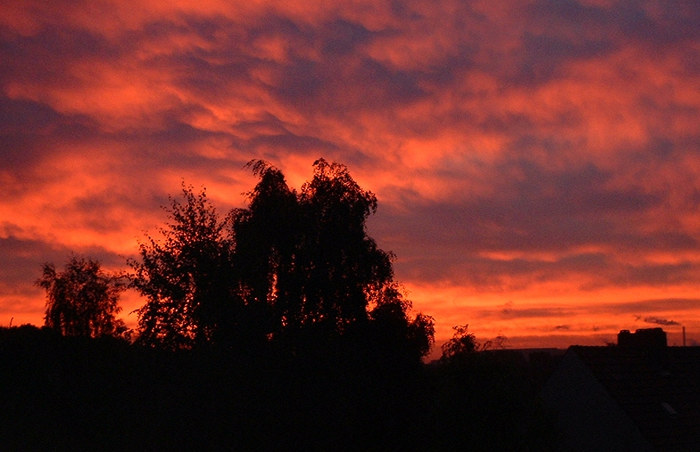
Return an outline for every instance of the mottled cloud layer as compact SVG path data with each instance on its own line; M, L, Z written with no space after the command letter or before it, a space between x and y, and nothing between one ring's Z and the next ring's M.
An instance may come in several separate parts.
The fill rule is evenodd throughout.
M545 337L544 343L610 337L620 329L662 324L672 333L683 325L700 339L700 212L700 11L694 1L634 1L580 0L388 2L269 2L182 1L176 2L58 1L7 2L0 9L0 181L4 193L0 200L0 322L41 322L43 295L33 285L43 261L62 262L71 251L90 254L116 270L136 251L138 239L164 221L160 205L185 182L206 188L221 211L242 204L255 179L242 167L248 159L264 158L281 168L295 187L309 177L312 162L320 156L346 164L360 184L378 195L380 207L369 228L381 246L397 254L396 270L416 308L436 316L439 337L450 336L450 325L468 323L481 338L503 334L522 344Z

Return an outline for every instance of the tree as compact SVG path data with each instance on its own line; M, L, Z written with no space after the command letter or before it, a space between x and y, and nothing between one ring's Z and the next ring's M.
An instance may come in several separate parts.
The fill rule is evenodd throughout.
M448 361L462 356L466 356L478 352L480 346L473 333L468 332L468 324L453 327L454 333L452 338L447 342L442 345L442 353L441 360Z
M235 321L237 304L231 256L233 240L228 233L229 218L220 219L214 207L209 204L205 189L195 195L192 187L182 185L182 200L170 198L171 206L165 209L171 221L161 230L162 242L147 235L148 242L140 244L140 260L130 259L128 264L136 271L132 276L132 285L147 298L146 304L138 310L140 335L139 341L146 344L173 349L188 348L198 345L227 342Z
M250 196L249 208L234 211L233 227L236 239L237 264L248 269L242 272L251 302L263 302L274 308L279 326L286 331L312 326L340 332L351 323L368 321L367 308L372 301L379 301L379 292L392 281L391 255L379 249L373 239L367 236L365 222L368 216L376 210L377 202L374 195L361 189L350 176L345 166L320 159L314 162L314 178L304 185L299 194L289 189L281 172L265 162L255 161L249 164L261 179Z
M263 161L252 161L247 164L260 179L253 190L248 194L249 204L247 209L235 209L232 213L232 231L236 241L234 260L240 279L240 284L248 311L258 313L258 325L264 325L264 333L274 337L279 335L283 329L296 329L303 323L301 305L303 283L300 279L298 256L302 229L297 193L288 187L282 172Z
M326 338L341 336L349 330L368 332L381 323L390 326L393 332L400 335L404 345L411 342L421 355L427 353L433 340L433 326L431 317L420 315L411 321L406 315L411 303L403 299L393 279L392 254L381 250L367 232L366 220L378 208L375 194L360 188L343 165L319 159L314 164L314 174L312 180L304 184L299 194L288 187L281 171L263 161L253 161L248 164L261 179L249 196L249 208L234 210L232 226L236 240L234 257L242 278L241 282L248 305L260 304L269 307L272 316L270 333L288 338L314 331Z
M367 308L372 302L379 303L390 300L379 296L394 292L381 292L393 282L392 254L379 249L375 241L367 234L366 219L377 210L377 199L373 193L362 190L352 178L345 166L320 159L314 162L314 175L311 181L303 185L300 197L304 232L303 241L300 247L303 253L306 286L305 291L305 301L308 320L318 323L327 322L340 332L348 324L367 321Z
M304 337L316 342L337 338L352 330L354 335L382 322L393 325L405 344L411 343L420 354L426 353L433 339L432 318L420 315L411 321L406 315L411 303L403 299L393 279L392 254L381 250L367 233L366 220L377 208L376 196L358 187L345 166L320 159L314 162L314 177L298 192L289 188L281 171L263 161L251 161L248 165L260 179L248 196L248 208L235 209L222 220L208 201L205 191L197 194L183 184L183 201L172 199L168 214L172 222L160 229L162 242L148 236L148 243L140 245L140 260L128 261L134 270L133 284L148 300L138 312L141 342L177 349L205 344L226 343L247 346L279 340L288 344L302 344Z
M411 308L411 303L403 298L398 292L393 299L379 304L369 312L370 320L368 329L371 333L375 342L369 346L375 349L383 349L394 358L403 359L407 358L414 363L429 352L434 342L434 321L432 317L421 313L417 314L411 321L407 313Z
M53 263L44 263L42 269L42 276L36 281L37 285L45 289L47 293L46 313L44 318L46 326L55 330L66 336L75 336L96 337L108 335L120 335L126 332L125 324L114 316L121 311L118 305L119 295L124 288L118 276L108 274L101 270L100 262L92 259L72 255L62 271L57 271Z

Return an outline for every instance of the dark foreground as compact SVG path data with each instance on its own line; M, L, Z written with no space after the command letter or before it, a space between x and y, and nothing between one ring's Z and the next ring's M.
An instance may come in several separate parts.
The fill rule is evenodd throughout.
M536 393L553 364L547 355L528 360L516 352L477 353L444 363L425 365L339 343L310 346L303 353L259 348L255 353L196 351L173 353L143 349L112 338L96 340L60 337L49 331L26 326L0 330L0 387L2 391L1 450L453 450L549 450L555 436L548 417L541 408Z

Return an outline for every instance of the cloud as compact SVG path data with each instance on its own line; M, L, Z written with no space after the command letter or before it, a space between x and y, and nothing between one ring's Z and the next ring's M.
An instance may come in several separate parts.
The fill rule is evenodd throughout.
M622 317L634 317L638 322L642 317L634 313L643 310L650 313L660 313L674 312L678 315L684 317L694 315L694 311L700 307L700 299L652 299L650 300L637 300L612 303L579 304L565 303L541 305L518 303L518 305L511 301L499 306L494 306L490 309L482 309L474 312L475 316L483 320L529 320L533 322L541 320L547 321L558 319L577 319L600 316L601 318ZM679 325L680 323L657 316L648 315L643 318L644 322L662 325ZM601 326L589 325L593 329L600 330ZM568 328L572 328L572 324L567 324Z
M658 299L648 299L625 302L626 303L613 304L604 308L606 310L610 312L623 313L640 312L660 312L672 310L675 311L687 311L696 310L700 305L700 298L660 298Z
M653 317L644 317L644 322L649 323L665 326L673 326L680 325L678 322L661 318Z
M499 329L501 316L534 337L553 332L557 325L591 333L589 325L612 325L637 311L694 325L699 264L700 150L697 45L700 10L683 1L632 2L525 0L505 9L491 2L393 2L288 3L199 1L169 5L149 1L131 4L108 1L100 2L31 1L0 6L0 159L2 256L6 266L0 282L5 291L0 306L19 310L20 298L8 298L12 290L31 296L30 266L71 249L92 251L111 260L136 252L136 240L165 220L159 208L184 182L205 187L221 211L240 206L256 179L242 167L249 159L262 158L281 168L297 189L311 174L311 163L320 156L347 164L359 184L379 196L379 210L368 226L381 247L397 252L396 275L410 287L431 287L413 302L429 314L432 306L446 323L473 312ZM580 324L570 319L591 316Z

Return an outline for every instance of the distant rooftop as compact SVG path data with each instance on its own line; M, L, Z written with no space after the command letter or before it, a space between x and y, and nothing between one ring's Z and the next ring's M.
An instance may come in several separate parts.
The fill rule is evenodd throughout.
M631 332L622 330L618 338L618 345L602 347L571 346L561 364L543 391L543 396L559 414L560 421L571 443L580 445L594 440L597 447L604 447L606 439L617 446L608 450L617 450L629 447L645 450L696 450L700 445L700 347L666 347L666 334L660 328Z

